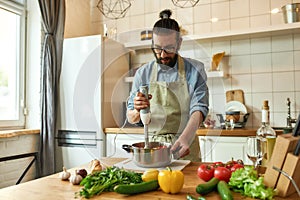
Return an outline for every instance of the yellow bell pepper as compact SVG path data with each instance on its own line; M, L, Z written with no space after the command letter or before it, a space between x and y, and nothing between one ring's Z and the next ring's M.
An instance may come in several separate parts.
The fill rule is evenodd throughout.
M159 172L157 169L151 169L144 171L144 173L142 175L142 180L145 182L152 180L158 180L158 176Z
M165 170L160 171L158 175L158 181L159 185L163 192L168 193L175 194L179 192L183 188L184 180L184 174L179 170L172 171L171 168L167 167L167 169Z

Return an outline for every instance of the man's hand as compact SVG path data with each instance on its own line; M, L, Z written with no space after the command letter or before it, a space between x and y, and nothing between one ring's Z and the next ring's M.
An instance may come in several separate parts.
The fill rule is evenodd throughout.
M200 111L196 111L194 112L193 112L189 120L187 125L182 133L179 137L175 142L171 149L171 152L175 152L181 158L187 156L190 152L190 145L197 137L195 139L195 135L197 128L198 128L200 123L202 123L203 119L203 115L202 114Z
M145 97L143 93L137 92L136 97L134 97L134 109L132 110L128 110L127 115L128 122L132 124L138 123L140 120L140 110L145 108L150 107L150 103L149 101L152 97L152 95L150 94L148 94L148 99L146 98Z
M148 100L143 93L139 92L138 91L136 97L134 97L134 109L138 111L138 112L142 109L144 109L150 107L150 103L149 101L152 97L152 95L150 94L148 94Z
M170 150L171 150L172 153L178 156L180 157L178 158L182 158L188 155L189 155L190 151L189 146L190 146L188 142L188 141L185 140L181 138L178 138L175 142L173 146L172 146Z

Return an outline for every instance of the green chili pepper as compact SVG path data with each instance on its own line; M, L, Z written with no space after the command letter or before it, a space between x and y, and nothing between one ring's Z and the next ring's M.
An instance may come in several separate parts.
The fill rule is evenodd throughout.
M188 194L186 198L188 200L205 200L205 198L201 196L200 196L197 198L193 196Z

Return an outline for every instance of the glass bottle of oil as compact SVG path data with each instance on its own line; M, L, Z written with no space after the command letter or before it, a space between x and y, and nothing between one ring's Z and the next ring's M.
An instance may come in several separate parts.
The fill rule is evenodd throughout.
M261 137L264 142L264 145L263 150L265 154L264 153L264 158L261 163L262 166L266 166L272 155L272 154L276 139L276 134L275 130L271 127L269 122L270 120L269 104L268 100L264 100L263 102L262 111L262 116L261 125L259 129L257 131L257 136Z

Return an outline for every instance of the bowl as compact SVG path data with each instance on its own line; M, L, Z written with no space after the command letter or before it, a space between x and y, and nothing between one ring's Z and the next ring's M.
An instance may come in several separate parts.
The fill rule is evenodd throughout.
M151 30L145 30L141 32L141 40L148 40L152 39L152 37L153 31Z

